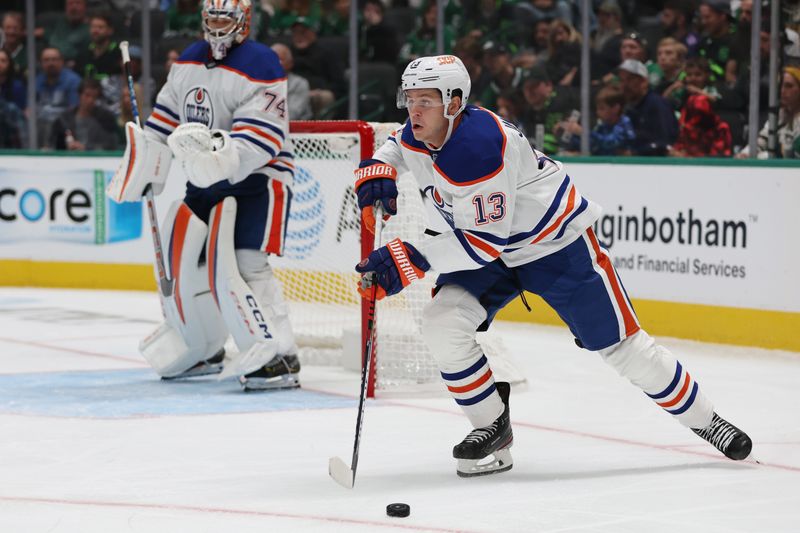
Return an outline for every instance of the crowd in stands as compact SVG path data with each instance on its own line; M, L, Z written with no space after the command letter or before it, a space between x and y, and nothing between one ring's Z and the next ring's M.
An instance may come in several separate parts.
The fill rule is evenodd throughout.
M763 3L761 27L752 29L753 0L592 0L590 58L591 115L590 150L593 155L747 157L751 31L760 32L760 129L757 149L759 157L800 158L800 7L797 0L781 2L780 28L771 28L768 1ZM151 105L171 66L186 45L201 37L200 0L151 0L152 78L146 85L142 79L140 0L37 0L35 28L37 65L28 65L22 0L7 0L0 16L0 148L26 147L28 126L35 120L39 148L59 150L115 150L124 147L122 125L132 117L117 43L122 39L131 39L131 65L138 101ZM580 109L581 63L580 0L449 0L444 7L444 49L461 57L472 79L471 103L488 107L519 128L535 146L549 154L579 154L582 131ZM349 16L350 0L254 0L251 37L272 46L288 74L290 116L296 120L346 118ZM394 107L394 95L403 67L415 57L436 54L437 5L435 0L358 0L359 117L379 121L403 120L403 113ZM769 153L768 105L770 40L774 31L779 35L779 102L776 150ZM26 72L36 67L36 116L32 118L27 100Z

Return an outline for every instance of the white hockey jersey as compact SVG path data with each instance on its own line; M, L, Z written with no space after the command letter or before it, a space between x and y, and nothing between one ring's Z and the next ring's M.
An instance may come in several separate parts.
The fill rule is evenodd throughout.
M533 149L525 137L513 126L486 109L467 105L451 137L439 151L430 150L425 144L414 139L410 122L393 134L373 157L396 167L399 172L410 171L425 194L452 229L435 237L412 243L427 259L435 270L441 273L477 269L500 257L509 267L519 266L557 251L577 239L600 215L600 206L581 196L562 164Z
M210 128L229 131L240 156L240 171L235 178L221 185L232 189L255 171L291 185L294 171L293 156L288 138L289 125L286 76L276 54L266 45L249 40L232 48L222 61L213 60L207 41L198 41L187 47L171 68L166 83L157 96L155 108L145 124L145 129L157 134L164 140L180 124L188 122L201 122Z

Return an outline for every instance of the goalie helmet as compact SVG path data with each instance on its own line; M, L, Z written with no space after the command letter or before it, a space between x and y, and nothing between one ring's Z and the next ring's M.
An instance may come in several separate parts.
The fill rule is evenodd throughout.
M229 49L235 44L242 43L249 36L251 15L251 0L203 0L202 23L205 40L209 43L213 57L217 60L221 60L226 56ZM221 26L219 22L225 23Z
M451 55L422 57L410 62L402 75L400 91L398 93L398 108L406 108L406 91L416 89L435 89L440 92L444 106L444 116L452 121L465 107L471 90L471 80L466 68L458 57ZM460 90L461 106L453 115L448 115L448 108L456 90Z

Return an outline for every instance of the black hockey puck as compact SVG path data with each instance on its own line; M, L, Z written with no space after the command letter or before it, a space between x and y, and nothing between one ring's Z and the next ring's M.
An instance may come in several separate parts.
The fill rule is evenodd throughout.
M408 517L410 514L410 505L403 503L393 503L388 505L387 504L386 513L388 516L397 517Z

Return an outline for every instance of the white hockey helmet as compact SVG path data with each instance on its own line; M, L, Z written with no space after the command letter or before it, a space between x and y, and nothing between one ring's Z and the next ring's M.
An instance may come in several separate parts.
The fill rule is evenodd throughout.
M436 89L440 92L444 106L444 116L452 121L465 107L471 90L471 82L469 74L461 60L453 55L441 55L422 57L411 61L403 73L397 102L398 108L406 108L406 91L414 89ZM448 108L453 96L461 96L461 107L452 115L448 115Z
M205 40L209 43L213 57L217 60L221 60L226 56L228 51L234 43L240 43L247 39L250 31L251 11L251 0L203 0L202 19L202 24ZM210 20L227 22L224 26L212 28L209 23Z

